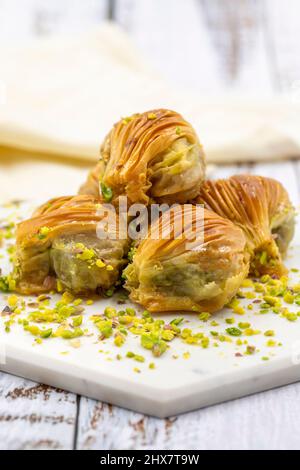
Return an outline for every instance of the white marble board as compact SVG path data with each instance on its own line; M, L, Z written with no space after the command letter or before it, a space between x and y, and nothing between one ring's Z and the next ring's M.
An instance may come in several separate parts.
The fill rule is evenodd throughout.
M186 344L178 339L173 340L170 348L161 358L153 358L150 352L140 346L138 337L130 334L123 348L117 348L111 339L99 342L97 330L89 319L90 315L103 312L106 305L115 305L118 310L125 307L117 304L117 299L100 299L90 306L85 306L84 325L94 334L80 339L81 344L80 348L74 348L68 341L58 338L46 340L41 344L35 344L33 336L23 330L22 326L17 324L13 325L9 334L5 332L4 321L8 318L0 317L0 369L7 372L140 412L160 417L166 417L249 394L297 381L300 373L300 319L294 323L273 313L261 315L254 303L254 311L246 310L245 316L233 315L231 310L225 309L213 316L220 325L212 328L210 321L203 323L193 314L185 314L183 327L209 334L211 330L224 332L229 326L224 319L235 317L237 321L250 322L252 328L260 330L262 334L246 338L249 344L257 347L254 355L244 355L246 346L236 346L234 337L232 343L219 343L219 347L211 346L207 349ZM297 233L286 264L291 268L300 266L300 248L299 237ZM277 333L273 339L283 345L271 348L266 345L268 338L264 336L263 332L272 329ZM145 357L145 363L138 363L131 359L125 357L128 350ZM32 206L27 204L14 211L13 219L29 212ZM2 249L1 265L4 273L9 271L6 250ZM7 293L0 295L0 311L7 305ZM175 317L182 316L177 314L159 316L168 321ZM294 284L300 280L300 273L292 273ZM2 208L1 213L6 216L11 212L12 208ZM149 362L155 362L155 370L149 369ZM298 306L293 304L289 309L297 312ZM51 296L54 303L59 299L59 295ZM122 354L122 360L115 359L117 354ZM251 300L241 300L242 304L247 304ZM143 310L135 305L138 313ZM270 357L268 361L261 359L266 356ZM125 306L134 306L128 301ZM137 367L141 373L136 372Z

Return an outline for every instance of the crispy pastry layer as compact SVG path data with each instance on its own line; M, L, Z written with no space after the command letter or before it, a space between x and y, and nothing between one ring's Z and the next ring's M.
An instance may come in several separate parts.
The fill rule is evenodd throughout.
M116 203L120 195L127 196L130 204L135 202L147 204L152 200L159 202L183 203L199 194L199 187L205 176L205 159L203 149L193 128L179 113L165 109L157 109L123 119L116 123L104 142L101 149L101 160L91 172L86 183L80 189L80 194L91 194L99 197L99 182L110 188L113 194L112 200Z
M107 209L101 211L101 205L98 200L91 196L83 195L72 197L63 197L51 200L42 206L34 213L32 218L20 223L17 228L16 252L14 263L14 276L17 286L17 291L24 294L29 294L47 292L56 288L56 280L60 280L63 286L75 292L90 292L109 288L115 283L119 276L119 270L123 266L128 249L128 242L125 235L118 234L118 225L115 230L110 226L110 237L101 239L98 235L99 223L104 220L107 215ZM107 230L107 225L103 224L103 231Z
M212 181L207 181L200 187L200 195L193 201L199 204L204 204L206 208L215 212L221 216L229 219L243 230L247 239L247 246L251 256L251 273L255 275L268 274L279 276L287 272L281 260L285 255L294 232L294 221L295 211L283 186L276 180L259 176L249 175L237 175L227 179Z
M176 204L175 208L163 214L151 227L147 238L140 243L134 256L133 261L123 272L126 279L125 287L130 291L130 298L141 304L151 312L162 311L206 311L213 312L222 308L236 293L240 286L243 279L247 276L249 267L249 255L245 249L246 241L243 231L229 221L208 210L203 210L203 218L199 213L196 207L189 205L181 206ZM183 213L183 207L185 207L184 218L187 222L182 231ZM153 234L158 234L160 239L154 239ZM173 227L170 233L169 226Z

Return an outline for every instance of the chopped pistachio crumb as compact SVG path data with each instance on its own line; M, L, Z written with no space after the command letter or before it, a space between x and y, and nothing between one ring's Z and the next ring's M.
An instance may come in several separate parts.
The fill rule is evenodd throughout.
M100 259L97 259L95 263L97 267L102 268L106 266L104 262Z
M239 315L244 315L245 313L245 311L243 307L241 306L236 306L233 308L233 312Z
M61 300L62 303L69 304L73 302L74 298L74 296L69 292L67 291L63 293Z
M72 321L73 327L78 327L82 325L83 317L81 314L80 316L75 317L74 316Z
M281 304L280 299L277 298L270 295L265 295L263 298L265 302L271 306L277 306Z
M139 355L136 354L133 359L138 362L145 362L145 358L143 356Z
M83 252L79 253L76 255L77 259L79 259L83 261L88 261L94 259L96 256L96 254L94 250L85 247L82 251Z
M271 336L275 336L275 334L274 330L267 330L266 332L265 330L264 336L270 337Z
M294 295L290 292L288 291L283 297L283 299L285 302L289 304L293 304L294 302Z
M207 322L211 316L212 315L208 312L203 312L198 315L199 320L204 321L202 322Z
M248 345L246 349L246 354L251 355L253 355L255 353L256 349L256 348L257 347Z
M61 326L55 331L54 336L59 337L60 337L63 339L69 340L72 339L83 336L84 333L81 328L78 327L73 329L74 330L70 330L62 326Z
M227 328L226 331L229 335L234 336L240 336L242 335L242 331L240 329L232 327L233 328Z
M114 293L114 288L110 288L112 289L108 289L105 293L106 296L108 297L112 297Z
M251 326L250 323L246 322L239 322L238 325L239 328L242 329L246 329L250 327Z
M111 307L106 307L104 311L104 315L109 318L112 318L116 316L117 314L117 312L115 308Z
M125 342L125 338L122 334L118 334L115 336L114 343L117 347L121 347Z
M14 295L12 295L8 297L8 303L9 307L14 308L16 307L19 299L18 296Z
M40 240L45 239L48 235L51 229L48 227L45 226L41 228L40 229L38 233L38 237Z
M228 308L232 308L232 309L238 306L239 306L240 303L238 299L237 298L233 298L226 306Z
M285 316L287 319L288 320L291 322L293 322L297 320L298 318L297 314L295 313L287 313Z
M108 203L113 199L113 190L109 187L107 186L102 182L100 186L101 188L101 193L105 202Z
M247 328L244 330L244 334L247 336L251 336L260 334L261 332L260 330L256 330L252 328Z
M63 286L60 280L58 279L57 278L56 286L57 290L59 293L63 291Z

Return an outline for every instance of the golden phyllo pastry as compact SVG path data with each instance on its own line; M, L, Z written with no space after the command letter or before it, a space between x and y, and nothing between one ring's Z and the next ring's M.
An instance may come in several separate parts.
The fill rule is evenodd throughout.
M199 187L205 176L205 159L203 149L193 128L181 115L173 111L162 109L152 111L134 115L128 118L123 119L116 124L106 138L101 149L101 160L90 174L87 181L80 190L80 194L91 194L95 196L102 196L103 201L117 203L119 196L127 196L129 203L142 203L148 205L150 201L173 203L174 202L183 203L199 194Z
M38 209L31 218L19 224L17 230L16 250L13 275L16 281L16 290L24 294L31 294L47 292L59 286L59 289L67 289L75 293L102 293L114 286L119 277L120 270L124 265L128 249L128 242L125 234L114 232L110 226L110 237L99 236L99 222L103 221L103 231L105 227L104 219L107 215L107 209L101 210L102 205L92 196L83 195L74 197L63 197L52 200Z
M249 256L245 249L246 241L242 230L229 221L210 211L204 210L201 215L195 206L189 205L176 205L158 219L150 228L147 238L141 241L133 257L133 261L125 270L123 275L126 279L125 286L130 292L130 298L152 312L167 311L199 311L213 312L222 308L237 292L243 280L247 276L249 267Z
M285 274L286 270L283 264L282 259L285 255L290 242L293 238L295 221L295 211L283 186L276 180L264 177L251 175L237 175L227 179L212 181L206 181L201 187L201 191L195 202L199 204L204 204L206 208L215 212L221 216L229 219L237 225L244 231L247 241L247 248L251 256L251 274L256 275L267 274L279 276Z

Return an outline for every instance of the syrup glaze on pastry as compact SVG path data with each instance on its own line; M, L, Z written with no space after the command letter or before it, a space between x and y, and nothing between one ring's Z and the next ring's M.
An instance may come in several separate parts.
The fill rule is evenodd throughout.
M172 203L183 203L196 196L199 192L199 187L205 176L205 159L203 149L193 128L179 113L165 109L157 109L120 120L113 128L106 138L101 148L101 160L91 172L86 183L80 189L80 194L91 194L97 197L99 193L105 201L116 203L119 196L127 196L129 204L136 203L142 203L148 205L150 201ZM107 187L109 191L110 197L106 197Z
M248 175L237 175L230 178L213 181L207 181L201 186L199 195L194 202L200 204L222 216L229 219L244 231L247 241L247 248L251 256L251 274L256 275L267 274L279 276L287 273L282 260L286 253L290 242L293 238L295 222L295 211L284 188L281 183L273 179L260 176Z
M246 240L242 230L229 221L208 210L204 210L204 216L199 224L199 215L193 205L186 205L184 215L190 221L183 233L181 226L183 206L178 205L163 214L150 229L159 233L166 233L170 225L175 228L168 239L154 239L150 235L140 243L133 258L133 262L125 269L124 274L126 279L125 286L130 292L130 298L152 312L163 311L203 311L213 312L222 308L236 293L249 270L249 255L245 249Z
M91 196L62 197L52 200L42 206L34 213L32 218L20 223L17 228L17 236L13 275L16 281L16 290L23 294L30 294L43 293L55 289L58 280L64 289L77 293L89 293L105 291L113 286L119 278L121 268L124 266L128 249L128 242L125 235L121 237L116 233L110 233L110 238L100 239L97 234L97 225L105 215L105 211L99 211L100 205L98 200Z

